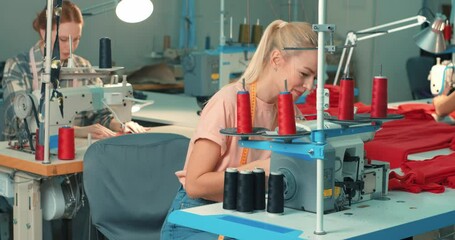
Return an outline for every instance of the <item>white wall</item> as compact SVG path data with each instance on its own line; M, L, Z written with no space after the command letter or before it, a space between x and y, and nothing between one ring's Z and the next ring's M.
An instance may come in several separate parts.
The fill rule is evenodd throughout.
M417 56L420 54L420 50L413 40L413 36L421 30L421 27L416 27L390 34L388 36L380 37L374 40L373 54L371 58L373 63L371 71L373 76L380 74L380 66L382 63L383 74L389 78L389 85L388 89L389 93L389 101L392 102L407 100L411 100L412 98L408 79L405 66L406 62L409 57ZM399 1L387 0L376 0L376 24L382 24L394 20L415 16L420 8L420 1L412 0L403 0ZM371 88L371 80L367 86Z
M416 27L414 28L358 42L357 46L354 51L353 61L355 66L354 70L357 86L359 89L359 100L367 104L371 103L372 78L380 73L380 67L382 64L383 74L389 78L388 97L390 102L407 100L411 99L411 95L406 72L405 65L406 60L410 57L419 55L419 49L412 40L412 36L418 32L420 28ZM398 1L390 0L328 0L328 23L335 23L339 34L344 39L343 35L350 30L356 31L387 23L416 15L421 6L421 1L415 0L402 0Z
M89 59L93 65L98 65L99 37L110 37L112 41L112 55L116 65L132 69L138 68L151 62L150 56L152 51L161 52L163 47L163 38L166 34L171 36L171 47L177 48L179 44L180 21L182 13L182 5L186 0L152 0L155 10L151 17L143 22L135 24L122 23L115 15L115 11L111 11L94 16L85 17L85 25L83 31L83 37L76 53ZM32 28L32 22L37 13L44 8L46 0L35 1L29 1L25 4L23 0L13 1L2 0L2 5L0 12L2 19L0 26L0 62L21 52L27 51L38 39L38 35ZM276 18L287 17L287 0L225 0L225 7L226 15L234 17L234 38L238 39L238 25L248 16L253 24L259 17L261 25L266 25ZM220 1L208 0L195 0L195 15L197 44L199 49L204 48L205 38L208 34L211 38L212 47L217 47L219 43L220 15ZM84 9L110 0L73 0L80 8ZM225 21L225 34L228 35L229 21Z
M182 4L186 0L152 0L156 9L151 17L142 23L134 24L124 23L117 19L113 11L98 15L84 18L86 22L81 43L76 53L89 59L94 65L98 65L98 56L99 38L106 36L112 38L113 58L117 66L125 66L127 70L132 70L151 63L150 55L152 51L162 52L164 35L171 35L171 47L178 48ZM396 101L407 100L411 98L405 67L405 62L408 57L419 55L419 49L413 44L412 37L420 28L414 28L408 30L360 42L354 52L354 57L357 86L360 90L359 100L368 104L371 100L371 81L373 76L379 73L379 65L383 64L383 72L389 79L389 101ZM348 30L359 30L392 21L416 15L422 4L422 0L327 0L327 23L336 24L338 40L343 40ZM225 6L226 16L234 16L234 39L238 38L238 27L245 17L249 17L251 23L255 23L258 17L264 27L275 18L304 20L315 23L317 19L317 10L318 0L293 0L289 11L289 0L225 0ZM2 19L0 26L0 62L20 52L27 51L37 40L37 34L33 31L31 23L38 11L44 8L45 0L35 1L27 1L26 8L23 1L10 1L2 0L2 6L0 12ZM206 35L211 37L211 47L217 47L219 43L220 16L219 18L220 1L208 0L195 0L195 15L197 43L197 48L202 49ZM104 2L104 0L73 0L83 9ZM228 35L229 21L225 21L225 35ZM435 1L430 1L433 6Z

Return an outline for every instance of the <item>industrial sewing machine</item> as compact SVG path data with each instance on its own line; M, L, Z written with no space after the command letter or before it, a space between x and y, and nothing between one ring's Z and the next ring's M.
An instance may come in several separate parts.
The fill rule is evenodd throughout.
M436 64L432 67L428 77L428 80L431 82L430 87L431 93L434 95L440 95L445 91L449 92L450 90L454 88L455 83L454 78L454 70L455 66L452 62L446 61L441 62L441 58L437 57L436 60Z
M59 89L63 96L63 108L61 108L61 104L57 98L52 99L49 103L50 105L49 120L50 143L49 147L53 149L57 148L58 138L58 128L65 126L71 126L74 119L75 115L83 111L99 110L105 108L109 109L117 120L121 122L126 122L131 120L132 116L131 110L134 102L132 86L126 80L125 75L122 82L118 83L113 82L102 86L85 86ZM63 218L68 219L72 218L83 204L84 196L80 174L72 174L70 175L60 176L43 180L41 187L42 206L43 218L47 220L59 219ZM41 118L36 111L38 108L40 92L36 91L31 94L20 94L15 100L15 109L17 116L23 120L27 120L29 129L29 134L35 132L37 127L41 123L35 118ZM17 142L24 145L19 149L23 151L30 151L29 146L34 143L30 137L26 139L19 139ZM86 73L81 77L85 77L91 73ZM31 143L26 145L27 140ZM116 79L116 75L111 76Z
M251 58L255 48L249 47L223 46L216 50L197 52L189 54L183 58L184 77L185 87L184 92L188 95L194 96L198 99L198 103L203 102L217 92L222 87L238 79L246 68Z
M65 126L71 126L74 119L75 115L83 111L100 110L107 107L120 122L130 121L132 117L131 111L133 104L133 90L131 84L127 83L126 76L121 83L107 84L103 86L85 86L59 89L63 96L63 106L56 97L49 102L50 106L49 118L50 148L56 148L59 128ZM16 114L21 120L26 120L30 135L33 135L38 127L41 118L37 112L39 103L40 91L36 90L31 94L22 93L15 98L14 107ZM26 139L18 139L19 144L23 146L23 142L29 141L33 144L29 135Z
M371 140L374 135L375 128L369 128L370 122L363 131L361 125L358 132L353 128L354 134L342 135L337 134L338 130L346 130L346 128L338 124L326 121L324 124L327 130L336 133L326 139L326 145L324 149L324 212L341 211L352 204L374 199L381 199L388 191L388 175L390 167L389 163L376 161L367 164L364 157L364 142ZM278 171L284 174L285 188L284 196L286 207L312 212L316 212L316 161L279 153L272 152L271 163L270 169L272 173ZM307 121L305 122L297 122L297 127L308 131L312 131L316 129L316 121ZM311 142L310 137L308 135L292 142Z

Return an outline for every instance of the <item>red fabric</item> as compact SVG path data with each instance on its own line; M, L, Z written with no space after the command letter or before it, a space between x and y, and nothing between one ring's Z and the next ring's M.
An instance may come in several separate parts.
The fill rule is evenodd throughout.
M430 104L427 104L411 103L409 104L401 104L398 108L397 113L404 115L405 118L410 119L423 119L434 120L434 117L431 115L435 113L434 105Z
M451 177L447 177L444 183L444 185L451 188L455 188L455 176L449 176Z
M421 117L424 113L426 116L426 118L433 119L432 114L435 114L435 109L433 104L412 103L409 104L403 104L398 107L398 111L397 112L406 115L404 116L409 115L413 118L417 116L413 115L411 114L413 113L418 113ZM455 118L455 111L454 111L449 114L450 117Z
M444 192L444 185L455 188L455 153L447 156L438 156L432 160L422 161L408 161L406 157L410 154L449 147L455 151L455 128L447 124L435 122L432 115L435 112L433 104L402 104L396 110L392 109L388 109L388 114L402 114L404 119L387 122L385 122L377 133L372 141L365 143L366 157L371 160L377 160L390 162L391 168L397 168L401 166L405 175L401 176L392 171L389 177L389 190L401 190L416 193L427 191L435 193L440 193ZM333 116L337 116L338 110L339 86L326 85L330 93L330 100L329 109L325 111ZM316 114L316 94L313 92L307 96L306 103L297 105L304 115ZM357 113L369 113L371 110L369 106L359 102L354 104L357 108ZM455 111L450 115L455 118Z
M398 168L402 163L406 161L409 154L450 147L455 136L455 128L447 124L435 122L434 120L424 119L402 119L384 123L381 129L377 131L373 140L365 143L366 157L371 160L377 160L390 162L391 168Z
M389 190L401 190L416 193L423 191L427 191L435 193L439 193L444 192L444 185L453 188L455 187L455 153L449 154L451 155L437 156L431 160L421 161L408 161L402 164L401 168L404 174L405 175L399 175L392 171L389 176Z
M444 192L444 186L437 184L433 183L425 184L417 184L413 183L413 178L409 175L401 176L395 173L396 172L391 172L389 175L389 190L396 190L405 191L413 193L419 193L423 191L427 191L435 193L440 193Z

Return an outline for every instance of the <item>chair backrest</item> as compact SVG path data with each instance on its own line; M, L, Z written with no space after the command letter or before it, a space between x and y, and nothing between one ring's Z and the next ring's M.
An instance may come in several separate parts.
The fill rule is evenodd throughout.
M429 98L433 97L431 93L430 86L430 81L428 80L428 76L432 67L435 63L435 61L432 57L424 56L419 56L415 57L412 57L407 60L406 65L406 69L412 95L414 100L419 99Z
M5 140L3 132L4 128L5 116L4 104L3 103L4 101L2 97L0 97L0 141L4 141Z
M160 229L179 186L179 183L174 173L183 168L188 146L189 139L180 135L169 133L146 133L144 134L131 134L98 141L92 144L85 153L83 180L86 193L91 211L92 221L96 228L108 239L159 239Z

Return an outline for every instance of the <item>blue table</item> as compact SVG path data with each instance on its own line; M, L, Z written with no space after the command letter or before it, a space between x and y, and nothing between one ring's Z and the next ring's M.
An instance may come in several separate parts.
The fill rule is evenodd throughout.
M187 209L173 212L168 221L184 226L240 239L274 239L332 239L336 240L343 239L399 239L424 233L436 229L455 224L455 190L447 189L443 194L435 194L426 192L418 194L396 191L392 191L385 197L389 200L372 200L352 205L351 209L324 215L324 230L328 233L324 235L315 235L316 214L286 208L284 215L274 215L263 211L250 214L224 210L221 203Z

